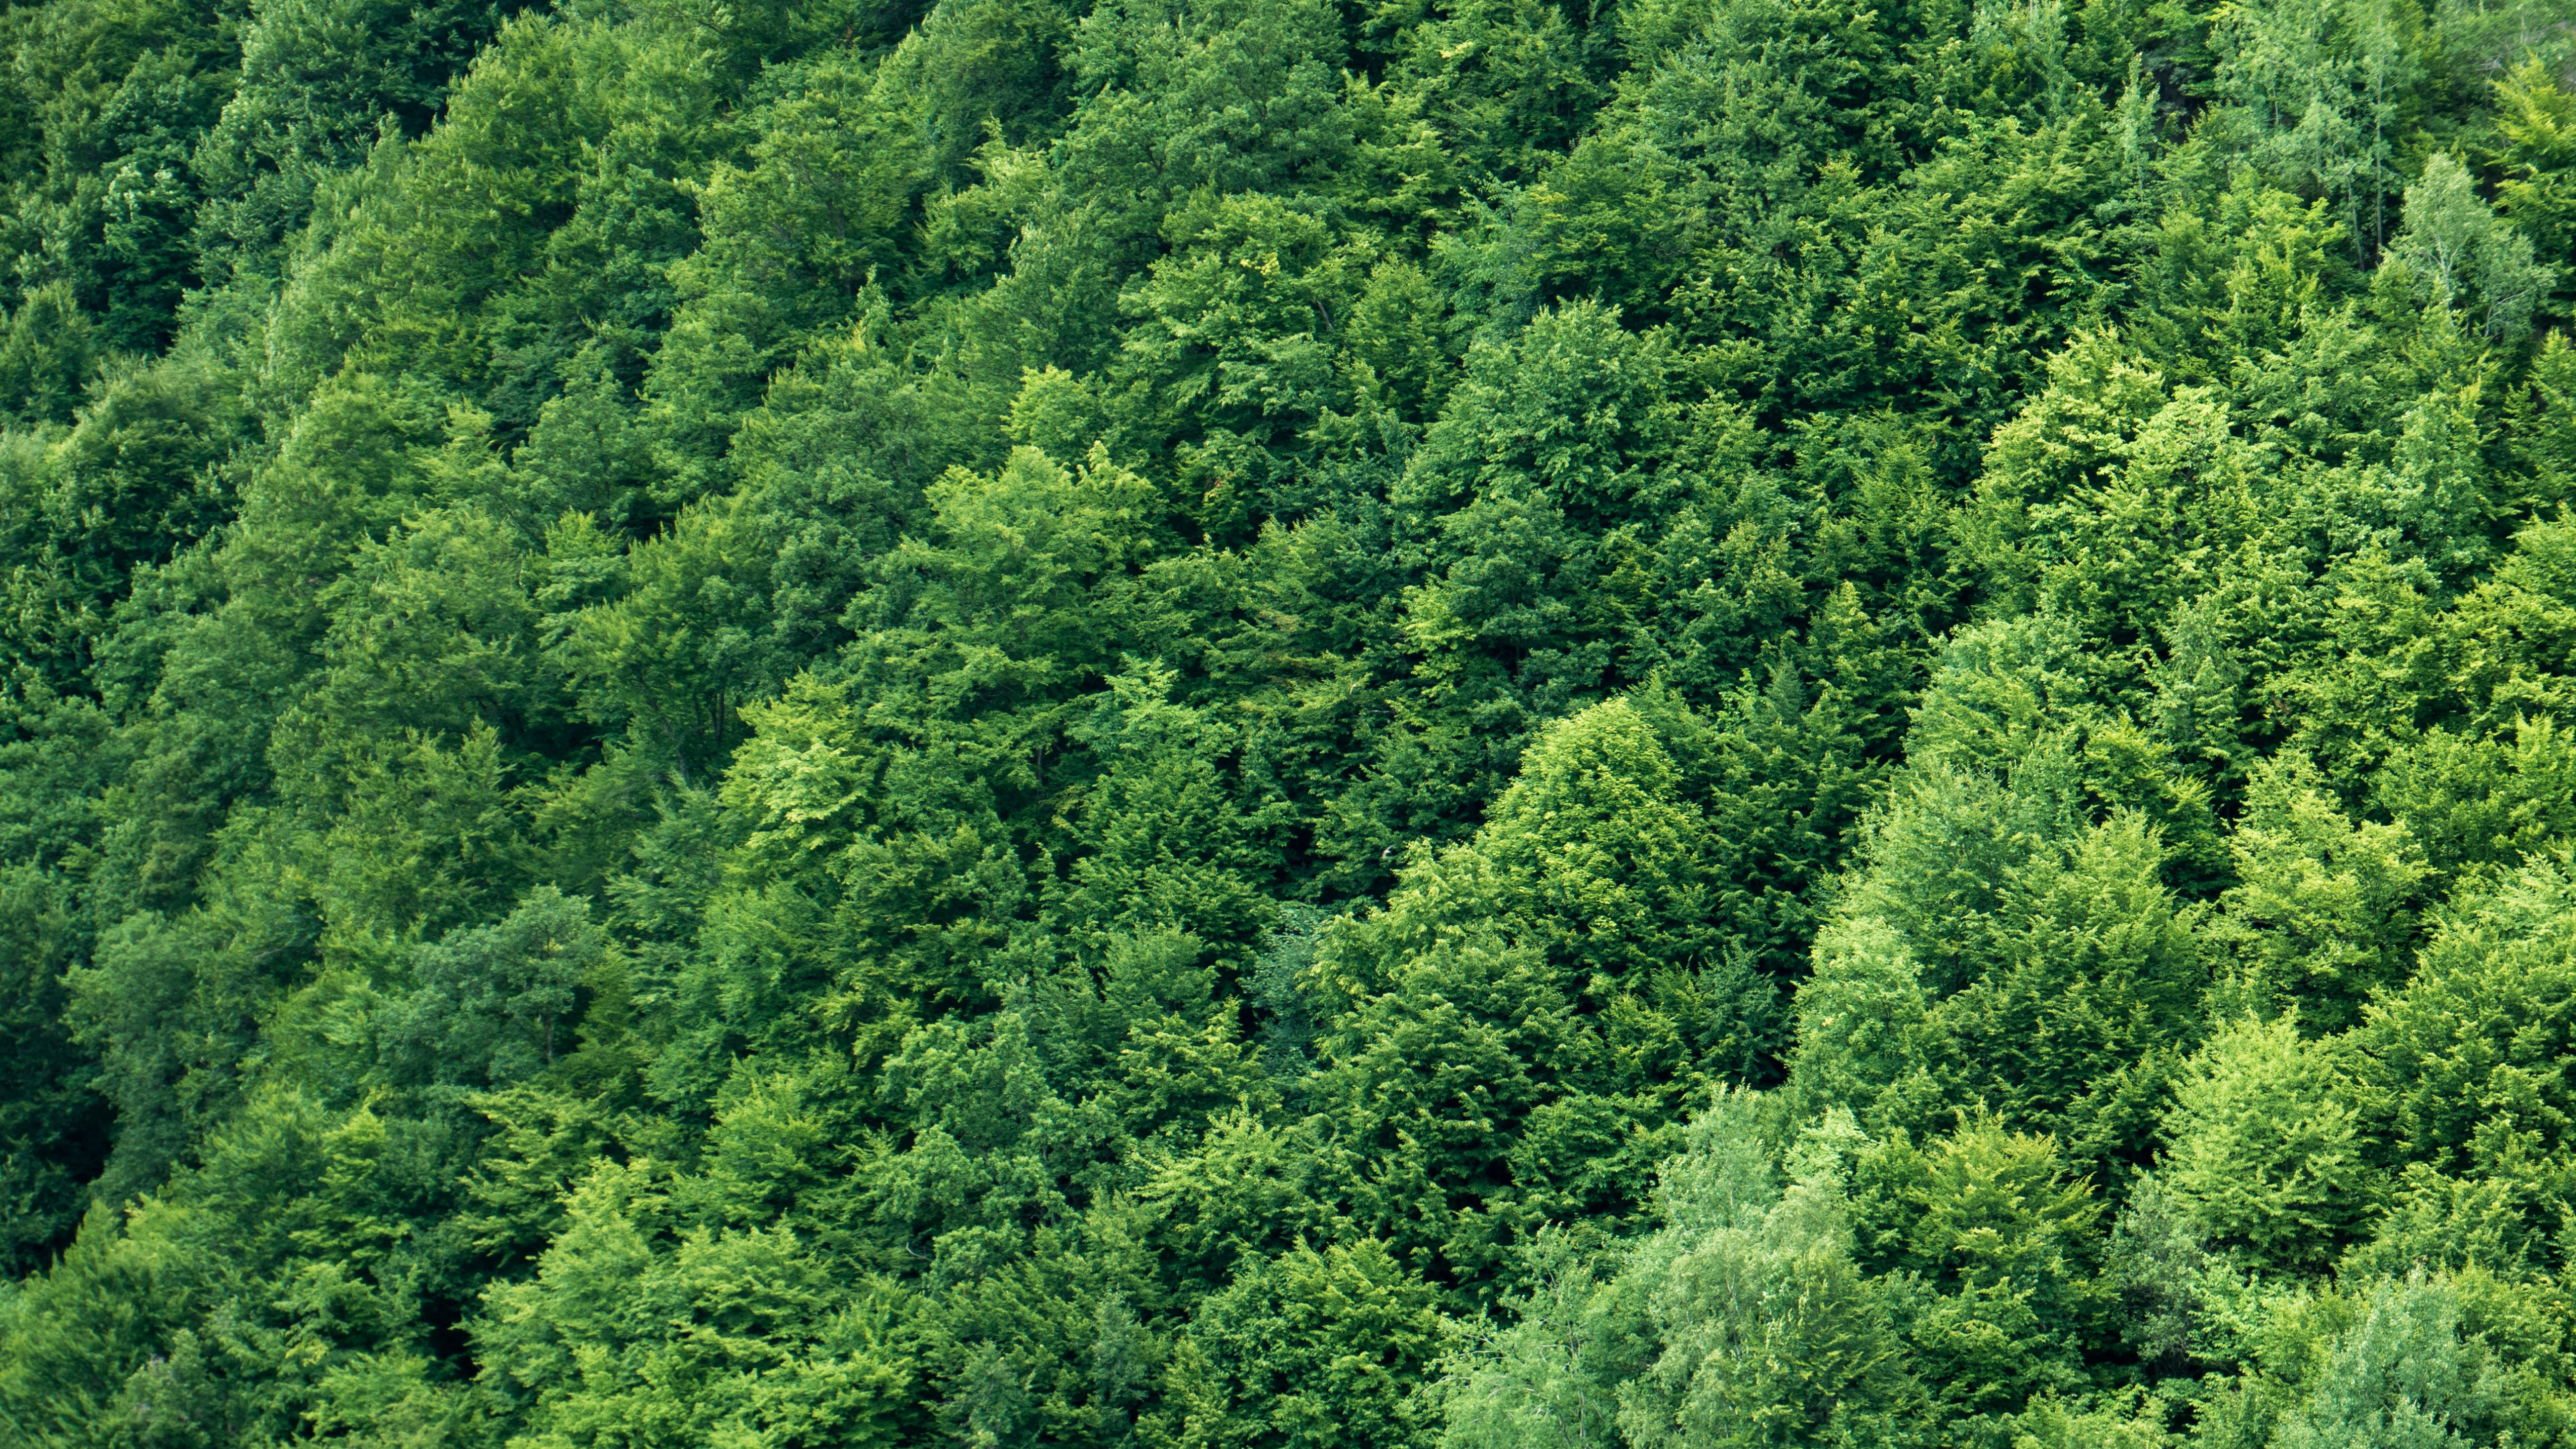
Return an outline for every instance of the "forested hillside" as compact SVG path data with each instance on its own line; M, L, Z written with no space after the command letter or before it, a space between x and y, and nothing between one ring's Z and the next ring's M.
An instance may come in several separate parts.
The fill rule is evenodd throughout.
M790 1449L939 1444L1226 1449L2576 1445L2576 2L2544 0L885 0L18 0L0 19L0 674L0 1446Z

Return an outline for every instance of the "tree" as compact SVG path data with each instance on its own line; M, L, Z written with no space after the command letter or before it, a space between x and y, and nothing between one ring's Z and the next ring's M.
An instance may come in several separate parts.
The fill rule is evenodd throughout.
M2380 1198L2374 1134L2352 1105L2341 1042L2303 1040L2294 1017L2266 1023L2246 1017L2223 1026L2184 1067L2175 1084L2175 1101L2164 1128L2171 1145L2160 1175L2209 1245L2244 1252L2255 1267L2292 1271L2319 1267L2370 1218Z
M2405 192L2405 222L2391 243L2391 253L2408 267L2420 292L2442 306L2464 308L2472 325L2491 340L2514 341L2527 332L2534 307L2552 288L2552 271L2534 260L2531 238L2500 222L2475 191L2465 168L2448 153L2437 153L2427 161L2422 177Z
M2369 994L2400 982L2415 931L2413 905L2431 872L2407 827L2350 821L2322 792L2315 766L2290 753L2258 766L2230 844L2239 881L2222 900L2226 918L2212 932L2239 952L2241 977L2226 988L2259 1013L2293 1010L2309 1031L2333 1031L2354 1025Z

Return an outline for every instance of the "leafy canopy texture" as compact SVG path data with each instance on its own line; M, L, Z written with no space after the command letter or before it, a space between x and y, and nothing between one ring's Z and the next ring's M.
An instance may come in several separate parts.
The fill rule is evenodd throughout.
M1407 0L19 0L0 23L0 1449L1789 1449L2576 1448L2576 131L2576 32L2566 0Z

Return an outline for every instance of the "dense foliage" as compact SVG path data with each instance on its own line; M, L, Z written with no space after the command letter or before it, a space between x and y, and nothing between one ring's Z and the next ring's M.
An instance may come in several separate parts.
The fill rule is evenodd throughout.
M0 20L0 575L0 1444L34 1446L1532 1446L2576 1445L2576 11L2550 0L776 0L19 0Z

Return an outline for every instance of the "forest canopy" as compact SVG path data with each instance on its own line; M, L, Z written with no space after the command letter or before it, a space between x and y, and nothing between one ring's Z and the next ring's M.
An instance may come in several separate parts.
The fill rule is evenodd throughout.
M800 1449L937 1444L1165 1449L2078 1449L2576 1445L2576 11L2567 0L232 0L16 0L0 37L0 1446Z

